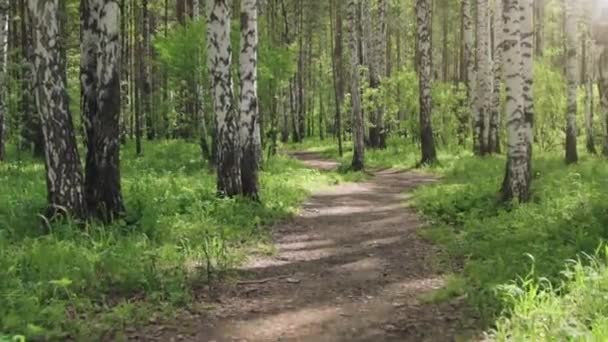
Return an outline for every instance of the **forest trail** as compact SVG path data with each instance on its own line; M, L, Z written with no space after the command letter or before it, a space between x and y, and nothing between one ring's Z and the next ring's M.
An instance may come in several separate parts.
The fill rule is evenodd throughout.
M147 328L146 332L131 337L135 340L184 341L312 341L457 341L463 318L460 301L438 304L426 303L419 297L444 286L444 279L435 266L437 251L415 233L424 223L414 210L407 207L408 193L417 186L434 181L434 177L421 173L386 170L377 172L371 180L361 183L346 183L330 187L315 193L305 203L296 217L273 228L273 237L278 252L274 256L253 258L239 270L242 281L233 285L223 285L216 297L201 299L201 313L189 313L171 324ZM311 167L327 171L337 166L335 162L325 160L313 153L294 153L293 155ZM214 308L209 310L210 300Z

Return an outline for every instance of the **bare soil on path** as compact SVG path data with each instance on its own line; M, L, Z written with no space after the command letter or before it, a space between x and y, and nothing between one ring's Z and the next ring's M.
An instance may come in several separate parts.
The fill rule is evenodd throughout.
M445 280L437 266L437 250L416 233L425 223L408 204L411 190L418 186L435 181L434 177L422 173L386 170L375 173L371 181L341 184L314 193L295 217L274 227L272 232L277 251L273 256L253 258L239 269L240 283L219 285L213 298L201 298L200 310L194 309L171 323L157 324L131 336L131 340L160 341L250 341L337 341L459 341L467 323L460 300L436 304L421 300L422 296L442 287ZM293 153L295 157L314 168L328 170L337 167L335 162L325 160L314 153Z

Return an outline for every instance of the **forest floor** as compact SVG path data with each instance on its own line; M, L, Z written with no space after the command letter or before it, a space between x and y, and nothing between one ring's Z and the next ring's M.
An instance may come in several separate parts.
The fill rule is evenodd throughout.
M438 250L419 236L418 230L424 226L424 220L407 204L413 188L436 180L433 176L418 172L389 169L375 172L369 180L361 183L343 183L315 192L292 219L276 225L271 232L277 251L274 255L253 257L238 269L238 282L216 284L212 289L201 291L197 303L169 323L151 320L149 327L128 333L131 340L158 341L394 341L456 341L465 339L473 324L467 319L465 299L459 298L441 302L424 299L445 285L446 279L438 264ZM337 164L314 153L300 152L292 154L310 167L325 171L337 168Z

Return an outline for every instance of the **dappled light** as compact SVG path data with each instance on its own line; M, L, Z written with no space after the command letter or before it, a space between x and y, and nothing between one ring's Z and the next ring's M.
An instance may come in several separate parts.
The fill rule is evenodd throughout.
M0 342L60 341L273 342L431 342L608 341L608 105L608 0L0 0Z

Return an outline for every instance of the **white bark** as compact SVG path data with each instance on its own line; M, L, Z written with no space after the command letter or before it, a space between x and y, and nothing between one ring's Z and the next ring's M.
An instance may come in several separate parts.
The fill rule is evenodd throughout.
M436 151L431 119L432 111L432 51L431 47L432 41L431 29L432 21L432 0L417 0L416 5L418 61L419 89L419 103L420 111L419 115L420 125L421 153L421 164L434 164L437 160Z
M598 54L598 81L600 97L600 109L602 117L603 125L604 125L602 153L604 156L608 156L608 49L604 46L600 46L602 47L598 47L597 56Z
M7 77L6 73L7 67L8 45L7 47L8 37L8 28L9 0L0 0L0 161L3 161L5 157L5 148L4 144L5 138L5 126L6 110L7 106L6 102L7 96Z
M567 90L567 115L566 138L566 163L575 163L578 161L577 144L577 126L576 122L577 106L577 97L579 70L579 65L577 49L578 41L577 29L578 23L578 18L577 7L574 0L566 0L565 28L566 40L566 68Z
M502 32L503 27L502 23L503 19L502 12L502 5L499 1L495 1L492 18L493 28L493 85L491 111L489 141L488 151L491 153L496 153L500 152L500 126L502 113L501 102L502 70L502 43L503 39Z
M354 151L353 155L352 168L356 171L364 169L364 157L365 153L364 138L364 125L361 104L359 78L359 51L357 37L357 9L359 4L358 0L349 0L347 5L348 15L349 44L351 61L351 92L353 132L353 145Z
M462 10L464 50L464 59L466 70L466 81L468 100L468 106L470 114L475 113L476 92L475 87L476 80L475 75L475 47L471 0L462 0ZM474 145L477 146L477 138L475 134L474 137L475 141ZM470 119L474 119L474 115L473 117Z
M49 206L47 216L70 213L80 219L85 216L82 172L71 115L69 109L69 101L66 87L65 62L60 43L63 33L60 19L60 0L29 0L28 5L32 14L35 36L35 66L37 82L41 85L37 88L36 101L41 121L44 140L46 175Z
M258 200L258 173L262 152L259 116L257 82L258 17L256 0L241 0L241 41L240 64L241 93L240 100L240 139L242 151L241 174L244 194Z
M503 199L508 200L513 199L524 202L530 199L531 167L531 145L529 141L529 133L530 127L526 122L524 112L523 88L521 43L520 18L521 14L519 0L503 0L503 22L504 44L503 67L506 86L507 140L507 158L506 173L502 189Z
M533 64L534 46L534 0L520 0L521 22L521 42L522 64L523 89L524 109L524 116L527 123L530 127L528 131L529 136L528 141L532 144L534 137L533 138L534 107L533 80L534 68Z
M488 0L478 0L477 5L477 93L475 109L475 133L477 144L475 151L479 156L488 153L489 137L490 110L492 99L492 75L490 41L489 18L488 12L489 6Z
M210 76L212 80L212 88L216 125L218 191L219 195L232 196L240 194L242 190L240 161L241 163L241 151L239 141L239 131L238 112L234 102L234 96L231 67L232 61L232 51L230 38L231 26L231 1L225 0L208 0L208 49Z

